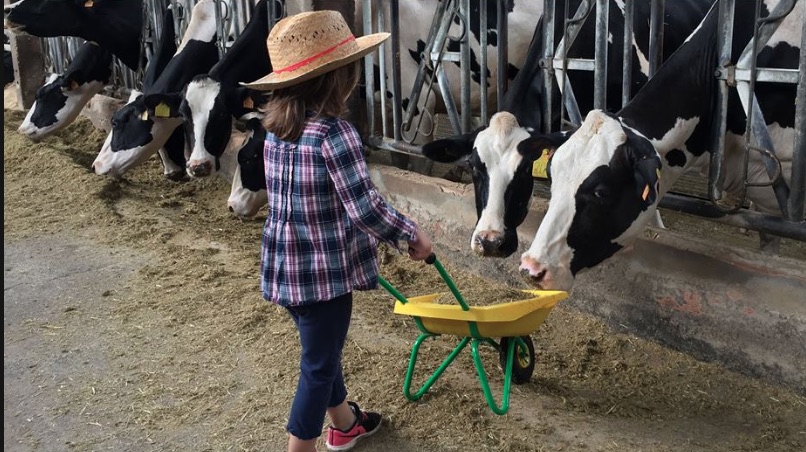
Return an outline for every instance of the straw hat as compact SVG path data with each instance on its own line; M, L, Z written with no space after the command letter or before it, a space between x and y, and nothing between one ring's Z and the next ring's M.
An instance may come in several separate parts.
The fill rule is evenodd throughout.
M272 29L267 39L267 47L274 71L267 75L251 83L241 83L246 87L258 90L270 90L287 87L316 77L355 61L373 51L385 40L389 37L389 33L377 33L355 38L340 12L334 11L315 11L301 13L282 19Z

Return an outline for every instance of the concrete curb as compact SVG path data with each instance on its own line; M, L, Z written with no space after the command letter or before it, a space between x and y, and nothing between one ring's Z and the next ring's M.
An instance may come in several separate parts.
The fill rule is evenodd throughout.
M576 287L568 301L570 306L603 318L614 330L632 333L685 352L701 360L719 362L727 368L791 388L806 395L806 266L803 261L759 254L707 242L699 238L679 235L669 231L648 229L647 237L638 241L633 250L614 257L603 265L579 276ZM526 287L517 270L520 254L532 240L546 207L546 201L536 198L525 223L520 229L521 251L505 259L481 259L469 251L469 238L476 220L472 187L387 167L371 165L371 175L377 186L394 205L412 216L426 228L440 248L440 252L465 265L465 269L496 278L518 287Z

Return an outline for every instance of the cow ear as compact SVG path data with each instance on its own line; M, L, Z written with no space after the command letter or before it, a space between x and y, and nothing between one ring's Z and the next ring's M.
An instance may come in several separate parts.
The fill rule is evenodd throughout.
M480 130L471 133L459 135L433 141L422 146L422 150L423 156L440 163L456 163L472 154L476 136Z
M161 118L177 118L181 116L179 110L182 99L182 93L156 93L154 94L144 95L143 101L148 110L150 116Z
M660 188L661 166L660 159L656 156L647 156L639 159L633 166L634 177L636 182L636 190L637 194L645 205L651 205L655 203L658 197Z
M234 116L239 118L246 114L254 112L266 102L268 98L266 93L242 87L236 87L228 98L230 102L229 106Z
M568 140L573 131L563 131L561 132L555 132L548 134L537 133L520 142L517 147L519 153L524 156L525 160L536 160L545 154L550 158L557 149Z
M62 79L61 84L63 91L73 91L86 82L86 78L84 74L79 68L75 70L65 74Z

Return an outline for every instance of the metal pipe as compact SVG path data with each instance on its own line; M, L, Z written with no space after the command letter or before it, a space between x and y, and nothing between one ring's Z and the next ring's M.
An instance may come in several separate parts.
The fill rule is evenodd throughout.
M708 192L709 198L715 206L722 195L721 187L722 171L722 159L725 140L727 114L728 90L727 81L720 76L717 82L717 95L714 122L715 126L712 131L712 140L709 171ZM717 75L726 73L731 62L735 0L719 0L719 11L717 41L718 58L716 70Z
M663 59L664 20L665 8L665 0L651 0L650 19L649 54L649 79L655 74L662 63Z
M459 119L459 114L452 96L449 95L444 97L444 101L446 113L451 123L452 129L455 134L466 133L468 131L463 130L463 126ZM437 65L434 70L435 70L438 83L441 91L448 93L450 92L450 86L444 72L444 68L443 65Z
M388 136L387 97L386 99L387 85L387 79L386 50L389 43L385 43L379 46L378 53L379 62L380 84L379 90L380 94L381 128L383 136ZM377 16L377 31L385 31L384 15L384 11L380 11L380 6Z
M800 75L796 98L795 133L792 164L791 187L788 207L790 221L802 221L804 217L804 206L806 195L806 21L803 22L799 61Z
M400 141L401 137L401 119L402 115L401 96L401 65L400 61L401 55L399 38L400 34L399 25L399 0L390 0L390 25L392 44L393 71L392 73L393 95L393 119L394 125L393 134L395 141Z
M596 0L597 11L596 22L596 32L595 51L596 69L594 73L594 109L606 110L607 63L608 53L608 31L607 29L609 17L609 0Z
M462 133L469 133L472 116L470 101L470 38L472 35L470 16L470 0L461 0L460 5L460 16L463 22L464 34L460 44L460 53L461 57L460 64L460 97ZM450 93L444 93L443 96L450 96Z
M508 69L508 19L507 0L498 0L497 5L497 20L498 42L498 67L497 88L496 92L497 96L497 105L502 105L504 95L508 87L508 79L507 75Z
M370 135L375 134L374 98L374 83L373 56L370 54L363 58L364 64L365 102L367 126ZM362 0L362 20L364 35L369 34L373 32L372 27L373 20L372 13L372 0ZM272 2L275 0L267 0Z
M634 8L635 2L631 1L626 1L624 8L624 24L623 47L622 89L622 100L621 104L623 108L629 101L631 97L632 73L632 50L633 34Z
M543 133L550 133L552 130L552 120L554 76L553 57L554 59L554 32L555 10L555 4L554 0L544 0L543 25L543 31L542 66L544 79L543 112ZM499 91L499 100L501 99Z
M659 207L695 215L709 220L742 228L767 232L782 237L806 242L806 223L802 221L790 221L780 217L758 213L744 209L731 214L727 213L716 207L709 201L689 196L673 193L666 193L659 203Z
M482 125L487 125L488 95L487 83L488 41L487 35L488 25L488 19L487 8L489 0L482 0L480 7L479 27L480 63L480 75L479 79L480 93L480 117Z

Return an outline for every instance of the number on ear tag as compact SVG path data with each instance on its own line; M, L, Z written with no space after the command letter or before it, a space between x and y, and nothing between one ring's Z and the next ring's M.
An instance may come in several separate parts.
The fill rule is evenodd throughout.
M170 117L170 107L166 104L163 102L161 102L155 107L154 112L154 116L156 117L165 118Z
M548 179L547 167L550 158L548 149L544 149L541 155L538 159L534 161L532 169L532 176L536 178L544 179Z

